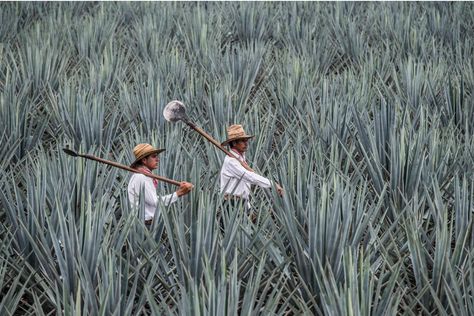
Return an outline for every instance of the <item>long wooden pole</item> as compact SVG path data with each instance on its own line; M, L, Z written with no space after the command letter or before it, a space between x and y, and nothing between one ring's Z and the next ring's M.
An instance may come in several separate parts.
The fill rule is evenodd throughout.
M182 119L182 121L186 123L186 124L205 138L210 142L213 144L227 155L234 158L236 157L233 155L227 150L219 143L213 138L205 132L205 131L198 127L193 123L186 119L186 120ZM246 163L239 160L240 164L247 170L254 172L254 170L247 164Z
M138 170L119 163L100 158L92 155L86 154L80 154L75 152L70 149L66 148L63 148L63 151L68 154L72 156L76 156L96 161L116 167L125 170L135 173L139 173L151 178L153 178L176 186L180 186L180 182L160 176L143 172Z

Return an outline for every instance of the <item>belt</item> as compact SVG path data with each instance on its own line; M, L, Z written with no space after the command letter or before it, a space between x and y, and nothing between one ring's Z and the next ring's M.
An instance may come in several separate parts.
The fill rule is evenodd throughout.
M243 197L229 194L224 194L224 200L228 201L231 200L246 200Z

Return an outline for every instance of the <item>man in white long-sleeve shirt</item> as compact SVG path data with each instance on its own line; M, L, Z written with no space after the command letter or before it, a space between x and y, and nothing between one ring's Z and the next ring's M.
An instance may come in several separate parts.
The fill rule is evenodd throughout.
M151 225L160 197L166 206L177 201L178 197L182 196L190 192L193 186L190 182L181 182L177 191L171 194L159 197L156 190L157 189L158 181L139 173L134 173L131 178L128 185L128 194L129 200L132 206L137 207L139 203L141 191L145 195L143 196L145 213L145 224ZM158 154L164 151L166 149L157 149L148 144L139 144L134 148L133 152L136 158L130 167L141 171L145 173L152 173L152 170L157 168L159 160Z
M245 158L245 153L248 148L248 141L255 135L247 135L241 125L232 125L227 129L228 139L222 143L222 147L228 145L230 148L230 153L235 157L226 156L220 174L220 190L224 195L224 199L228 201L235 201L243 199L246 207L249 207L249 196L252 185L257 185L263 188L270 188L274 184L268 179L255 173L248 165ZM279 185L275 183L277 189L279 194L283 195L283 190Z

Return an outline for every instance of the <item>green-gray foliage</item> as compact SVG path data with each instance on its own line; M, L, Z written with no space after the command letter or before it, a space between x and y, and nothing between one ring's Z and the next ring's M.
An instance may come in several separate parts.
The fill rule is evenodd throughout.
M474 166L474 94L474 6L470 3L399 3L247 2L49 3L0 3L0 289L0 315L131 315L154 314L191 315L394 315L474 315ZM222 197L217 190L223 154L182 123L170 124L162 116L163 107L174 98L184 102L193 121L220 141L226 139L225 127L236 122L244 125L247 132L255 135L247 156L253 168L281 184L286 191L282 199L272 190L254 189L251 203L258 217L254 223L238 208L228 213L222 212ZM149 230L129 204L126 189L129 173L63 154L63 146L127 164L133 160L132 148L143 141L168 150L162 154L158 174L194 183L196 190L169 207L161 206ZM161 193L171 192L174 188L160 183Z

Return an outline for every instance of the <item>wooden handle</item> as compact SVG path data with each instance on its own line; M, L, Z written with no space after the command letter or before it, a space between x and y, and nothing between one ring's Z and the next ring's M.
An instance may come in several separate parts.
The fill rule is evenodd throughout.
M176 186L180 186L180 182L174 180L159 176L150 173L146 173L130 167L111 161L107 160L101 158L86 154L76 154L79 156L88 159L94 160L103 163L132 172L142 174L148 177L156 179Z
M214 139L203 130L191 122L187 120L183 120L187 125L204 137L227 155L233 158L235 158L235 156L233 155ZM254 170L247 164L237 159L244 168L249 171L254 172Z

